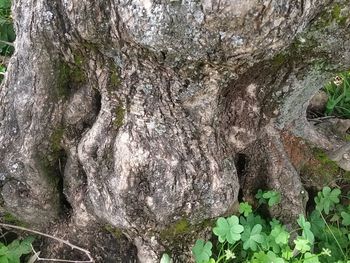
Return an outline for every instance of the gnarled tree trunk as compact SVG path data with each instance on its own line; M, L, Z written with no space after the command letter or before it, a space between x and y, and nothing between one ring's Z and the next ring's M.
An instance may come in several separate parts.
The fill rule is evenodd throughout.
M190 260L188 247L204 228L206 221L232 211L240 189L247 200L258 187L274 188L282 193L282 203L272 212L287 221L304 211L307 196L300 178L298 163L292 151L306 143L328 150L335 150L345 142L329 136L306 121L306 110L309 101L330 75L319 62L327 62L328 68L343 69L350 65L349 40L349 18L340 20L331 13L335 5L348 15L346 1L314 0L259 1L251 0L67 0L14 0L13 11L17 32L16 49L0 92L1 191L4 209L33 227L55 233L91 249L97 262L156 262L163 251L172 251L174 258L183 263ZM50 245L45 253L59 253L61 247ZM114 231L114 238L106 229Z

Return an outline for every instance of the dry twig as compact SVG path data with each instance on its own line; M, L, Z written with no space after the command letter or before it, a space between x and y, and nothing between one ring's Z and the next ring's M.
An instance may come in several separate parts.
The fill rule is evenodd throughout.
M80 251L84 253L89 259L90 260L84 261L80 261L74 260L76 261L71 260L55 259L41 258L39 257L39 253L35 251L33 247L32 248L35 255L37 261L45 261L62 262L89 263L93 263L95 262L90 253L88 250L82 248L72 244L69 241L47 234L34 230L29 229L27 228L9 224L1 223L0 222L0 226L7 228L11 228L24 231L43 236L49 238L53 239L68 246L72 248Z

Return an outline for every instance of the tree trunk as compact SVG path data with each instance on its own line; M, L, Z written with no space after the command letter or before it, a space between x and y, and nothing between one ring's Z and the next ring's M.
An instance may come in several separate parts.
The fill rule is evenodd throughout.
M91 249L97 262L158 262L162 252L169 250L180 263L190 261L189 245L204 232L209 220L233 211L240 190L246 200L252 197L258 188L274 189L282 193L282 203L271 212L288 222L304 211L308 196L304 188L316 186L301 181L300 169L304 154L311 160L312 147L333 151L345 144L343 140L328 134L307 121L306 110L310 99L331 75L332 70L341 70L350 66L349 37L349 12L347 1L313 0L260 1L250 0L82 0L76 1L14 0L13 9L17 35L16 50L1 88L0 121L1 191L4 209L34 228L49 231ZM50 244L44 253L56 255L62 252L61 247Z

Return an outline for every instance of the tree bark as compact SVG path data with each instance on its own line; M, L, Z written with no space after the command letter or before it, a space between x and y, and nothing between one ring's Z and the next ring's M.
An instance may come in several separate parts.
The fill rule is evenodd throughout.
M206 221L232 211L240 190L247 201L259 187L281 191L282 203L270 212L288 222L304 211L308 197L300 176L300 166L292 152L303 144L307 152L313 147L334 151L346 143L342 140L326 133L307 121L306 112L309 100L331 75L330 70L341 70L350 66L349 39L349 11L345 1L313 0L260 1L246 0L170 0L155 1L149 0L82 0L78 1L14 0L13 13L17 31L16 50L1 88L0 121L1 191L4 209L37 229L45 229L91 248L97 262L157 262L164 251L171 251L175 260L182 262L190 261L189 245L206 230ZM60 247L51 245L45 251L49 254L63 253ZM332 13L335 6L341 7L341 20ZM114 233L116 245L110 246L113 238L107 229ZM296 139L300 144L289 144Z

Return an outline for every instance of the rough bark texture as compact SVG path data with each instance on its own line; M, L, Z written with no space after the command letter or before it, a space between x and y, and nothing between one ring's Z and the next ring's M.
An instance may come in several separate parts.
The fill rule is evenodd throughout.
M287 221L304 211L307 198L296 162L289 142L297 139L310 145L332 151L346 143L307 122L306 111L310 99L331 75L330 70L340 70L350 66L349 13L346 1L314 0L259 1L251 0L160 0L82 0L76 1L14 0L13 13L17 29L16 52L11 60L7 75L1 89L0 120L1 193L5 210L34 227L47 230L91 248L97 262L156 262L163 251L170 251L179 262L190 261L189 246L205 228L207 220L231 211L238 198L239 188L247 200L258 187L272 188L282 192L282 204L271 212ZM63 252L58 246L49 245L46 253L56 255ZM332 12L335 6L341 10L340 14ZM114 240L107 229L114 233Z

